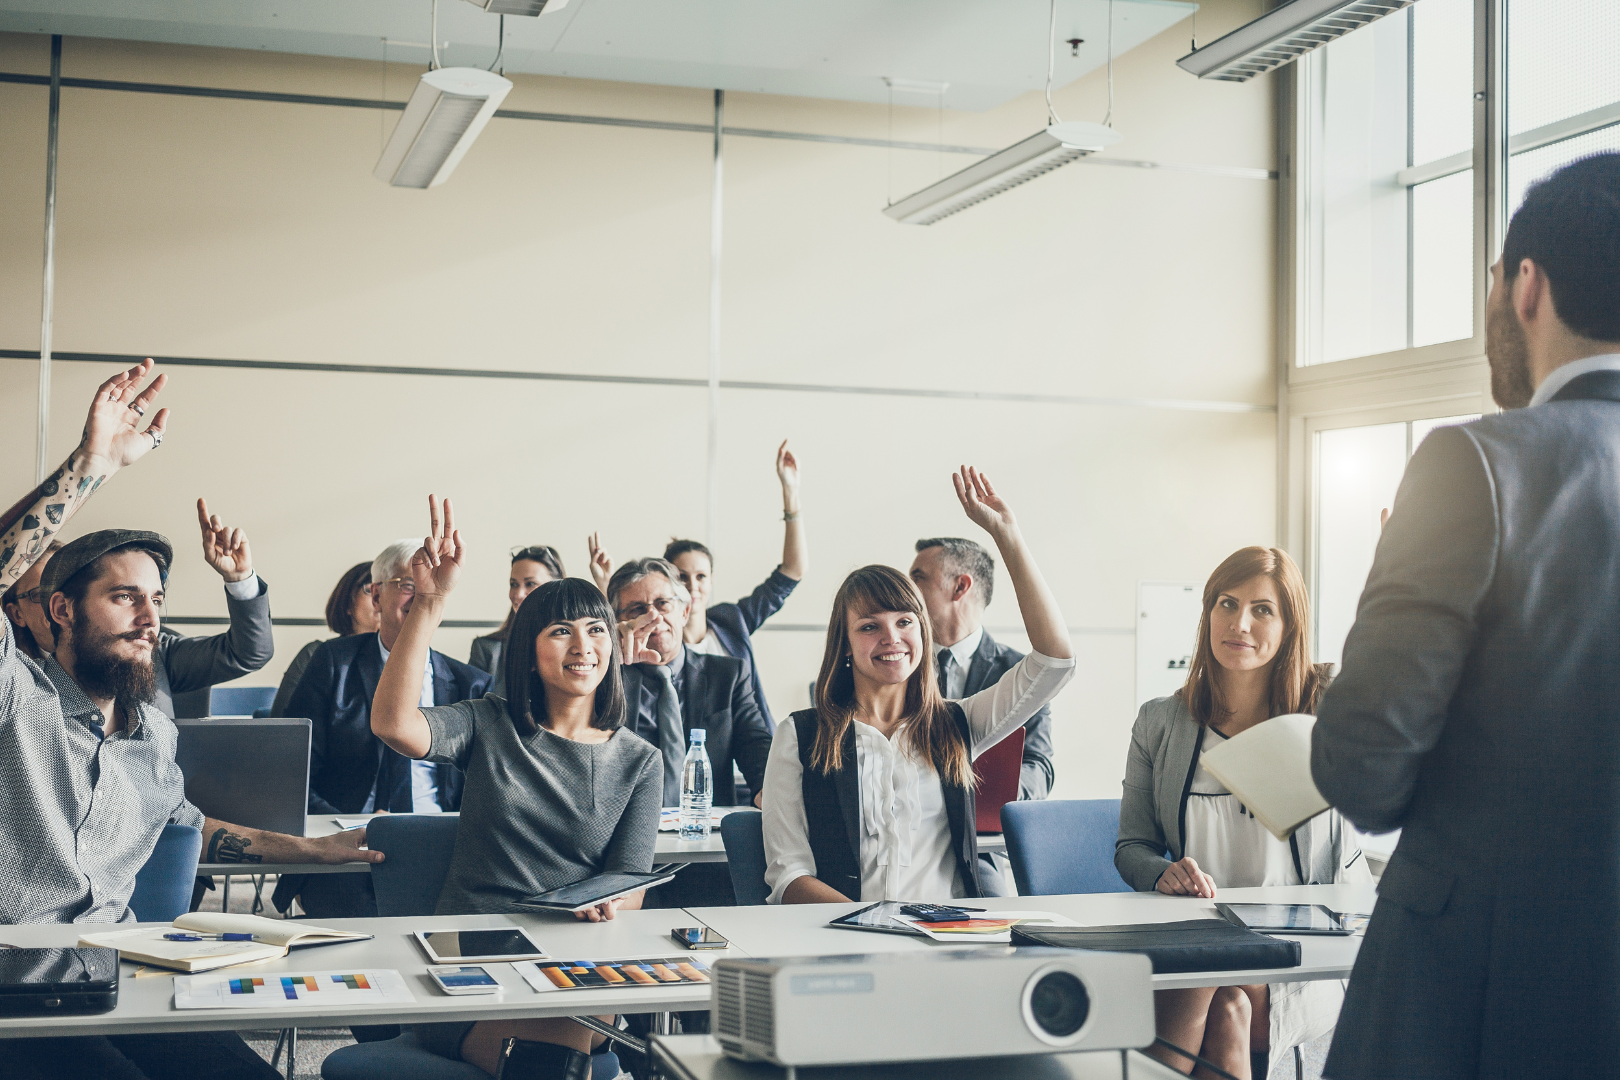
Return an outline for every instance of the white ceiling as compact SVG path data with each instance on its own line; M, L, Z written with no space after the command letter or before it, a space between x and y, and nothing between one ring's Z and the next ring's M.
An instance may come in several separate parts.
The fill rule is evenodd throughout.
M943 104L954 109L985 110L1045 85L1049 0L568 0L566 7L535 18L506 17L505 71L885 103L891 99L887 77L944 88ZM388 59L427 63L431 0L0 0L0 30L123 39L368 59ZM1061 86L1103 65L1109 0L1058 0L1056 85ZM498 18L463 0L439 0L440 60L446 65L488 65L494 57ZM1194 13L1197 4L1175 0L1114 0L1114 54L1119 55ZM895 103L935 106L938 90L894 92ZM1075 57L1064 40L1085 38Z

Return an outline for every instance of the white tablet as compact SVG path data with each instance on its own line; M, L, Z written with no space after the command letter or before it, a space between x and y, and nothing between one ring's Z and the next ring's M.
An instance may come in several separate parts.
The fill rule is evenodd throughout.
M437 964L449 964L520 961L546 958L546 951L531 939L524 929L516 926L502 926L468 930L418 931L414 935L430 958Z

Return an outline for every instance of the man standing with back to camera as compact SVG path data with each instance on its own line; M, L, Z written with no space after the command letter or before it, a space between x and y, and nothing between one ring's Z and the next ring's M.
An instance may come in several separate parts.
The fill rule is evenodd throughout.
M1569 165L1531 188L1509 228L1501 260L1492 269L1486 340L1494 397L1508 412L1430 434L1408 465L1344 650L1342 674L1326 693L1313 739L1312 774L1326 799L1364 830L1403 829L1353 973L1325 1073L1331 1079L1612 1076L1620 1053L1620 155L1604 154Z

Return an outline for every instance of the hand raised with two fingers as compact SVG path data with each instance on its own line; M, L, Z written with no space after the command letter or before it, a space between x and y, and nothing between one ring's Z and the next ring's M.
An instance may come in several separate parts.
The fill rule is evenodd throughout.
M600 544L598 533L594 532L587 538L589 553L589 567L592 578L599 590L605 594L614 566L613 560Z
M464 563L465 549L455 524L451 500L447 497L443 500L442 511L436 497L429 494L430 533L424 537L422 546L411 559L410 574L416 599L442 600L456 587Z

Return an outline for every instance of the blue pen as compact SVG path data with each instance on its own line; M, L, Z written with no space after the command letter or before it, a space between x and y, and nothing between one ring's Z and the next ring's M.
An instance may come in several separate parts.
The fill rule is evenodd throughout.
M252 934L242 933L230 933L205 935L192 933L168 933L163 936L165 940L176 941L201 941L205 940L228 941L251 941L256 940Z

